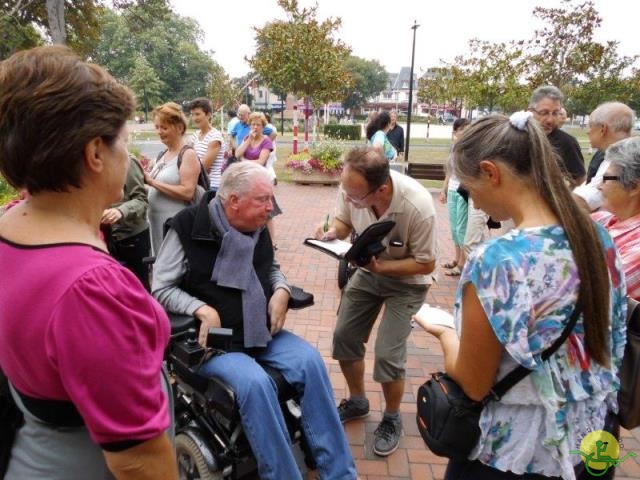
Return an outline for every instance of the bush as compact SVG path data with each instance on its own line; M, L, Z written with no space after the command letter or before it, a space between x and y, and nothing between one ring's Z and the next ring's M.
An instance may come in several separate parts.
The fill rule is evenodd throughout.
M0 205L4 204L13 199L17 196L17 192L6 182L4 178L0 176Z
M335 175L339 175L342 170L343 164L343 160L342 156L345 149L344 145L334 140L326 140L313 145L310 151L305 150L297 154L289 155L286 167L293 170L300 170L307 174L311 174L314 170Z
M336 138L342 140L361 140L361 125L338 125L329 124L324 126L324 135L330 138Z

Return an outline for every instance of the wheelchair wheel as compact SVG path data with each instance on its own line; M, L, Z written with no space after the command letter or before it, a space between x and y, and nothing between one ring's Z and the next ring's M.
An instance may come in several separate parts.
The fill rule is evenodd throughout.
M208 469L202 453L194 441L188 435L182 434L178 434L175 439L175 444L179 476L180 480L222 480L224 476L220 473L212 473Z

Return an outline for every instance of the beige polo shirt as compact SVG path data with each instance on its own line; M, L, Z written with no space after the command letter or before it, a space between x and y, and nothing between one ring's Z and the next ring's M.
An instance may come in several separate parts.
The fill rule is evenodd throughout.
M428 263L435 260L437 252L436 217L432 196L429 191L414 179L394 171L390 171L393 188L393 194L391 204L381 217L377 218L372 208L355 208L351 203L347 202L343 194L339 194L337 207L336 218L350 226L358 233L362 232L366 227L378 221L391 220L395 222L395 226L381 243L387 248L378 256L382 260L399 260L412 257L419 263ZM398 277L402 281L409 284L432 284L432 274ZM391 246L390 243L399 243L399 246Z

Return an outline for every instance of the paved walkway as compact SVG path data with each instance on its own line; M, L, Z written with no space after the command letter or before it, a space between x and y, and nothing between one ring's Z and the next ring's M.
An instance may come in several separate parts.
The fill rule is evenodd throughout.
M305 338L317 347L325 359L334 389L336 402L347 395L346 383L337 363L330 357L331 341L340 294L337 284L337 261L329 256L304 246L302 242L329 213L333 214L337 187L283 184L276 188L276 197L285 214L276 218L276 238L279 248L277 255L283 270L291 282L315 294L315 306L288 314L287 327ZM438 343L423 331L414 331L409 338L406 386L401 408L405 432L398 451L383 459L372 452L373 432L381 418L382 393L379 385L372 380L373 355L370 347L366 355L365 383L372 413L365 420L350 422L345 427L361 480L402 479L438 480L443 478L446 460L436 456L428 450L418 432L415 421L416 401L415 393L430 373L442 368L442 357ZM427 295L426 303L451 309L457 281L440 272L438 283L434 284ZM439 263L452 258L453 250L449 235L446 208L434 199L438 216ZM617 480L640 479L640 463L639 458L626 460L618 469ZM623 432L624 448L619 457L631 450L640 456L640 428L630 432ZM373 345L376 332L375 327L369 346Z

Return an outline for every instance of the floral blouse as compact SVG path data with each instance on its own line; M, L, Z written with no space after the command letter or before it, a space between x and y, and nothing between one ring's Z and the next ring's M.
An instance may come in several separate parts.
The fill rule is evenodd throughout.
M473 284L493 330L504 349L498 375L498 380L519 364L535 371L517 384L498 402L489 402L483 410L480 421L481 437L470 457L502 471L511 471L518 474L533 473L574 480L573 465L581 461L581 457L570 453L590 431L602 429L607 410L617 412L616 392L619 388L618 372L626 338L626 307L625 288L620 259L610 237L602 227L597 227L605 250L611 283L611 314L612 322L610 347L611 367L604 367L589 359L584 342L584 325L581 317L569 338L547 362L541 361L541 354L560 335L574 308L579 288L579 279L576 266L563 228L557 225L513 230L478 247L466 262L456 297L454 312L459 328L461 319L461 299L463 286L469 281Z

